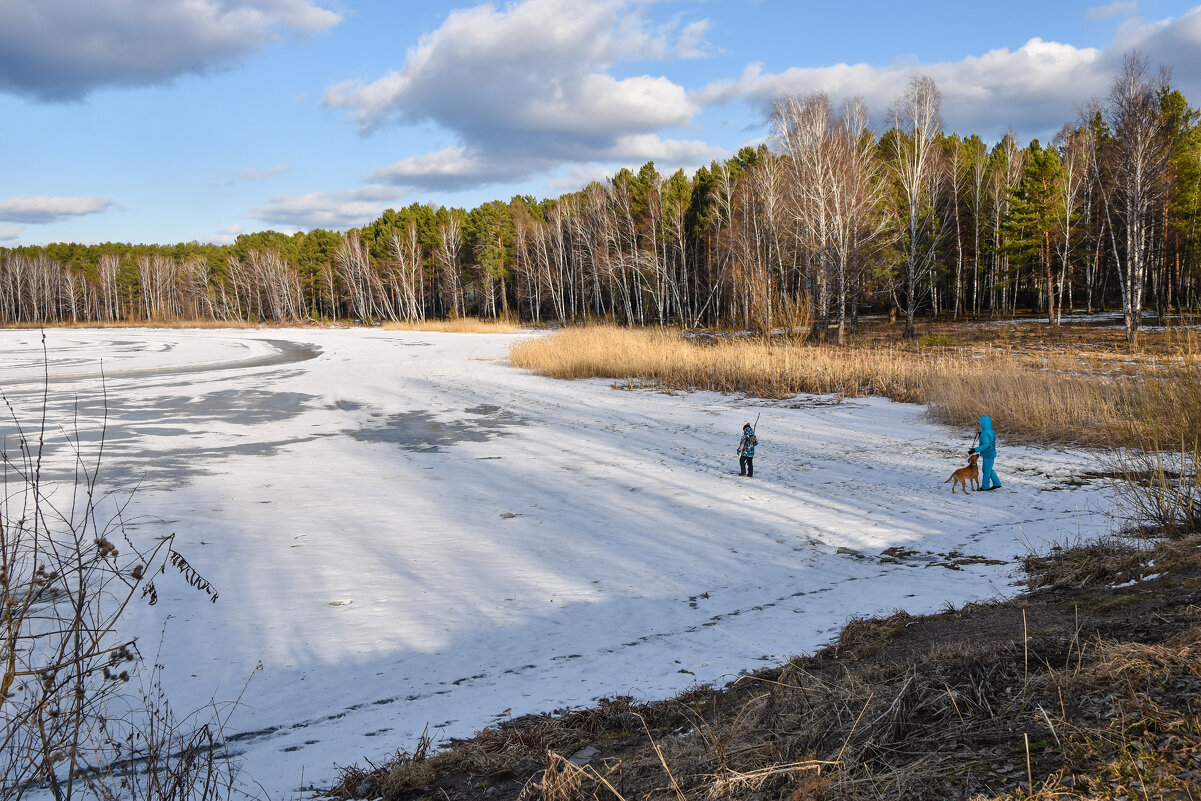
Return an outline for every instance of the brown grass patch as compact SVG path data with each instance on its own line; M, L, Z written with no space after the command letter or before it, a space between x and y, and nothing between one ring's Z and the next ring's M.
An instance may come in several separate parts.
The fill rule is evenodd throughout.
M732 393L739 392L770 398L782 398L801 393L835 394L850 397L880 395L909 402L925 402L924 386L931 376L951 371L948 357L937 352L913 355L900 348L845 348L801 345L792 340L782 342L757 338L688 338L675 329L626 329L608 325L564 329L550 336L517 344L509 353L513 365L558 378L576 379L593 377L648 381L670 389L684 390L701 389Z
M458 333L478 333L493 334L516 333L530 328L512 321L500 319L494 320L483 320L472 317L461 317L452 319L415 322L384 322L381 327L386 330L395 330Z
M903 402L928 404L934 418L950 425L973 427L981 414L991 415L1006 442L1070 443L1089 446L1134 445L1148 441L1177 442L1201 428L1201 377L1192 355L1138 355L1092 352L1075 344L1068 350L1008 349L981 345L930 348L914 344L840 347L804 344L797 341L731 337L691 338L670 329L632 330L605 325L568 329L514 346L510 353L511 364L557 378L611 378L636 386L649 384L673 390L709 390L774 398L810 393L852 397L876 395Z

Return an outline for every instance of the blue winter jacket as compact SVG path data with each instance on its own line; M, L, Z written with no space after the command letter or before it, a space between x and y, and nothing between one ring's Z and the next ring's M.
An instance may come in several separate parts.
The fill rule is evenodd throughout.
M975 450L984 458L995 458L996 454L996 435L993 429L990 416L982 416L979 418L980 430L979 442Z
M755 446L757 443L757 439L752 428L748 427L744 429L742 440L740 441L741 454L749 458L754 458Z

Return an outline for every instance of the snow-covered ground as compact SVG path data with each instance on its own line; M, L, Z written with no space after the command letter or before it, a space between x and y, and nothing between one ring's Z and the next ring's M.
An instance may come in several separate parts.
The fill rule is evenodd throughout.
M583 705L604 696L666 697L696 682L719 682L826 644L848 618L904 608L914 613L1014 592L1015 556L1108 529L1106 487L1072 479L1096 468L1090 453L1003 447L998 463L1003 491L953 497L944 481L963 461L973 433L927 423L922 408L885 401L804 397L778 402L713 394L617 390L607 381L552 381L506 365L506 351L521 335L463 335L370 330L182 331L48 330L51 421L69 427L76 417L86 446L96 438L108 394L104 480L139 488L131 508L135 536L178 535L176 547L221 593L215 605L180 581L161 581L159 606L138 608L130 622L153 655L164 615L171 614L160 658L176 710L234 698L261 661L230 726L249 776L277 795L334 778L334 767L412 747L426 725L435 736L463 736L508 716ZM40 404L42 363L39 332L0 330L0 386L28 424ZM740 426L761 413L755 479L739 478L735 453Z

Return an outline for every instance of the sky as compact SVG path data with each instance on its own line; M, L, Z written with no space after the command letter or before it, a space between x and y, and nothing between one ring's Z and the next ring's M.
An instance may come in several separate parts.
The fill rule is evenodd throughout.
M1157 65L1172 67L1174 83L1194 106L1201 105L1201 4L1173 0L955 2L811 2L807 0L520 0L486 3L397 0L0 0L0 248L56 242L231 243L239 233L351 228L369 223L385 209L425 202L466 208L515 195L556 196L650 160L665 172L696 167L768 140L771 102L782 95L825 91L837 102L860 95L879 130L887 127L889 105L916 72L933 77L941 92L945 130L979 134L991 143L1011 129L1023 144L1035 137L1047 142L1093 98L1103 98L1126 53L1136 49Z

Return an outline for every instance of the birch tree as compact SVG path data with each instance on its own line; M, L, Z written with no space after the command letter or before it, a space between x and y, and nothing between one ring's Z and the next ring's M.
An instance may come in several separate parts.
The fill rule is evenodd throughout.
M914 318L928 276L933 268L940 236L939 221L936 213L934 185L938 177L933 143L941 128L941 95L934 81L929 76L918 74L911 79L903 93L895 100L892 111L893 126L897 135L891 137L892 151L889 161L894 172L900 196L898 230L905 303L905 338L915 338Z
M1163 193L1168 165L1168 148L1159 103L1160 90L1167 90L1167 74L1161 71L1158 82L1150 79L1148 62L1141 54L1131 53L1125 57L1122 70L1113 83L1103 114L1111 134L1094 153L1100 157L1093 164L1099 180L1114 261L1118 269L1127 341L1136 341L1142 313L1144 284L1151 258L1155 229L1152 212Z

